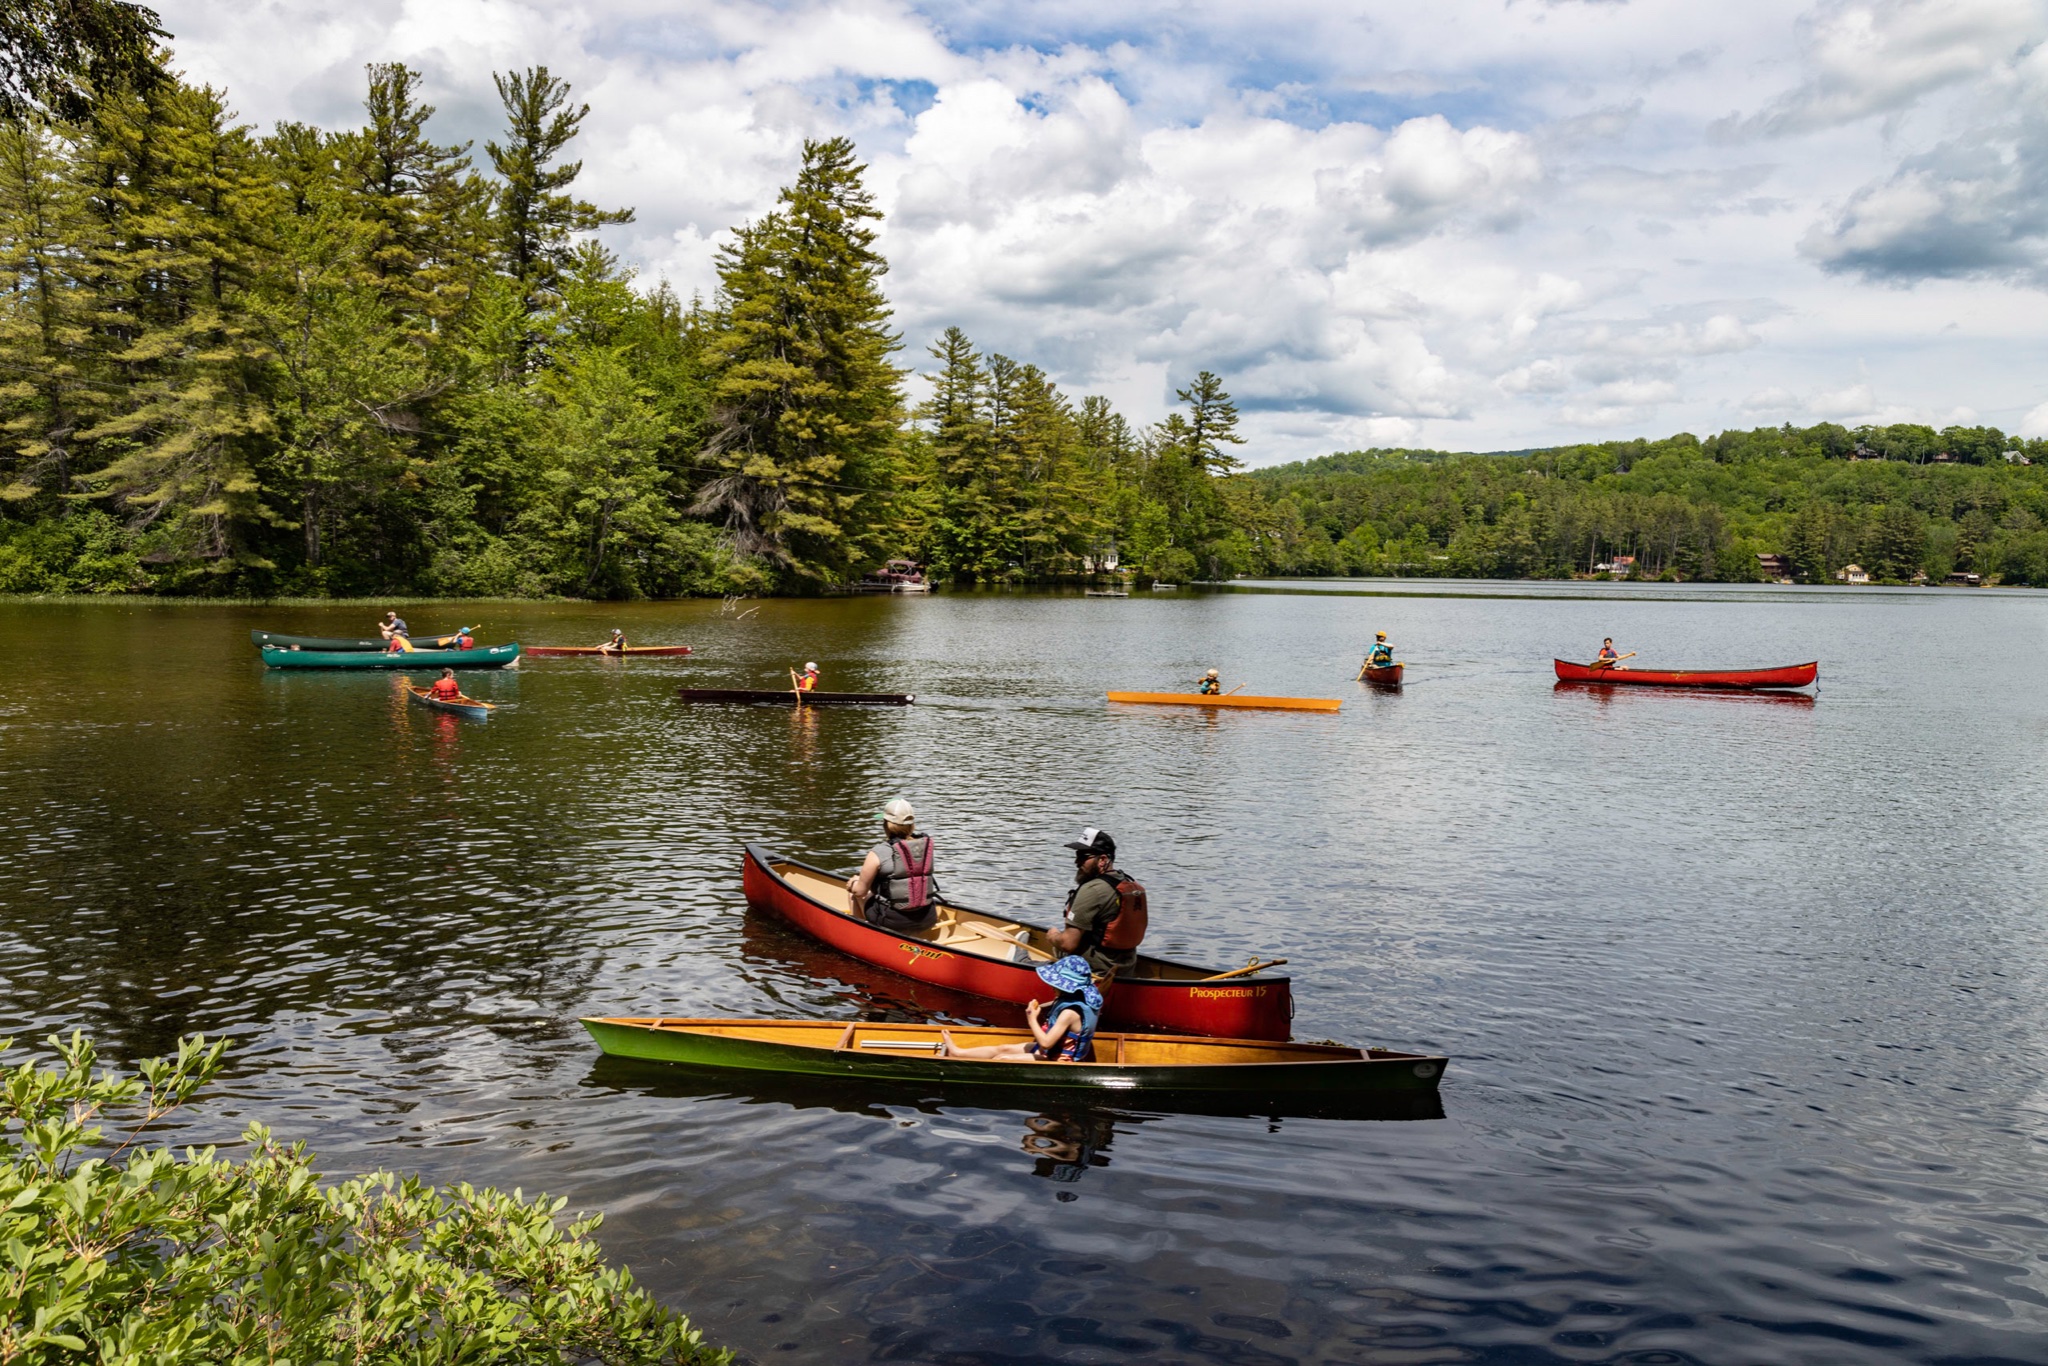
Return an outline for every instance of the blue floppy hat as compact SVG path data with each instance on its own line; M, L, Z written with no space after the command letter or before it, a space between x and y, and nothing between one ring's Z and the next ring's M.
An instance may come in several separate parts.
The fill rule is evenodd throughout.
M1102 1000L1100 992L1094 984L1092 969L1086 959L1077 955L1069 955L1036 967L1036 973L1042 980L1063 994L1078 995L1093 1009L1100 1009Z

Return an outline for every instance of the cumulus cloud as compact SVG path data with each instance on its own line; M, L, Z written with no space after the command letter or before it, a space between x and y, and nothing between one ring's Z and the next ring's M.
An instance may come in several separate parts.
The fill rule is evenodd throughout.
M424 70L442 141L495 135L491 73L543 61L590 102L579 191L639 213L606 240L644 273L690 294L715 288L714 253L730 228L769 209L809 136L854 136L883 210L890 295L911 365L940 328L958 323L982 346L1040 364L1073 393L1102 392L1138 421L1156 419L1198 368L1218 371L1241 403L1257 463L1369 443L1507 448L1747 419L1745 394L1836 390L1881 333L1898 372L1880 377L1901 403L1954 403L1914 389L1987 383L1982 367L1939 362L1928 350L1945 323L2025 329L2013 303L1979 276L2038 277L2038 135L2020 114L2031 67L2013 55L2040 26L2022 0L1841 0L1794 23L1766 0L1719 6L1443 6L1369 11L1306 0L1134 0L1127 6L866 0L255 0L239 7L161 0L182 63L258 122L294 117L337 127L359 120L363 62L402 59ZM1940 100L1953 117L1931 144L1843 144L1844 126ZM1857 305L1867 281L1915 277L1956 281L1871 312ZM1765 156L1706 135L1729 104L1754 111L1742 128L1772 137Z
M1784 135L1812 131L1902 109L1935 90L1985 74L2021 55L2041 34L2042 13L2036 0L1842 0L1817 7L1800 20L1806 79L1749 117L1732 117L1718 125L1723 135Z

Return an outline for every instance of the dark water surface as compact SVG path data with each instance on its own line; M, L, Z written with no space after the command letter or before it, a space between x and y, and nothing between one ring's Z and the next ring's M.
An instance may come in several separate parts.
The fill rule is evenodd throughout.
M2048 1362L2048 703L2048 598L2032 594L1452 586L1448 596L1246 592L1104 600L1027 596L718 605L474 606L485 640L588 644L616 621L642 641L694 644L687 661L538 660L470 683L503 709L485 725L407 708L385 676L265 673L246 630L358 634L371 610L0 605L0 1036L82 1027L128 1058L201 1030L242 1039L225 1094L191 1117L189 1138L231 1138L250 1117L312 1142L335 1174L385 1166L554 1193L609 1213L605 1244L709 1334L760 1361L1383 1363ZM967 1013L744 911L738 879L743 838L840 867L868 842L875 806L901 792L926 814L952 895L1050 918L1072 869L1062 844L1084 823L1109 828L1152 894L1155 949L1222 964L1282 954L1297 981L1297 1035L1450 1053L1442 1119L1396 1122L1173 1116L1132 1108L995 1109L739 1076L721 1087L600 1059L574 1019L585 1013L827 1015ZM1824 663L1818 700L1554 691L1547 661L1612 635L1649 665ZM916 691L909 711L826 713L680 706L676 685L772 685L809 657L835 688ZM1212 663L1253 691L1344 696L1336 716L1110 708L1105 687L1180 687ZM1389 697L1347 683L1373 627L1391 630L1414 686ZM446 607L407 613L422 630L457 625Z

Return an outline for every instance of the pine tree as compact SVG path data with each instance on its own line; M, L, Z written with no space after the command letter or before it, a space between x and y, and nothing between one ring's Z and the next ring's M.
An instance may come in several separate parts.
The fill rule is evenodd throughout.
M1236 433L1239 413L1216 375L1204 369L1189 388L1176 390L1177 400L1189 406L1186 450L1191 461L1204 472L1216 475L1229 475L1242 468L1242 461L1223 448L1227 445L1242 445L1246 439Z
M0 119L22 125L38 116L76 123L88 118L96 102L112 90L150 91L166 78L156 40L167 37L154 10L120 0L10 0L0 7Z
M261 396L269 357L250 326L249 295L261 233L277 207L260 176L247 128L233 124L217 90L179 86L103 107L93 126L97 165L114 225L100 266L105 307L119 315L113 329L126 344L108 357L115 378L129 385L129 405L79 435L113 456L90 480L149 539L157 562L210 566L215 573L274 567L253 543L253 532L285 523L266 503L258 467L274 424Z
M470 170L469 144L439 145L427 135L426 126L436 108L417 99L421 74L400 63L376 63L368 65L367 127L341 140L340 153L356 177L361 214L375 229L366 260L389 304L424 343L464 304L483 255L480 225L486 190Z
M701 490L696 511L722 521L736 550L814 582L843 578L870 549L861 523L866 500L893 476L902 374L888 359L899 346L879 284L887 265L874 248L876 211L848 138L806 142L799 177L780 195L780 208L745 228L720 255L720 325L708 354L713 426L703 457L724 470Z
M487 152L503 183L498 192L498 221L501 247L509 273L525 287L530 311L540 308L557 282L574 249L575 236L607 225L633 222L633 209L601 210L567 192L582 170L581 161L555 164L590 111L587 103L569 107L570 86L539 65L525 71L493 77L509 124L505 143L487 142Z
M8 474L0 482L0 499L19 508L46 492L53 495L40 510L66 514L73 493L73 446L77 433L105 414L113 399L95 362L96 332L102 322L90 273L81 267L96 251L98 234L69 161L69 147L55 134L40 127L0 125L0 401L6 417L0 424L0 457Z

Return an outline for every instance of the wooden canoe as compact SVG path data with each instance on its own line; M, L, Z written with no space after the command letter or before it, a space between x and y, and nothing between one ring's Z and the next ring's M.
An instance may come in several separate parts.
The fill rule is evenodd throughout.
M305 650L342 652L383 651L390 642L384 638L328 638L300 637L262 631L251 630L251 641L260 647L266 645ZM465 632L476 628L460 628L456 631L437 636L407 635L417 648L443 648L452 644Z
M429 690L407 684L406 689L413 702L431 709L444 711L480 720L488 720L495 707L464 695L452 700L444 700L433 696Z
M921 981L1020 1006L1049 994L1034 968L1055 956L1043 927L941 901L938 924L926 931L900 932L875 926L851 914L845 878L749 844L744 850L743 885L748 903L780 916L811 935L856 958ZM1141 954L1131 970L1106 986L1103 1026L1282 1041L1289 1038L1293 1008L1289 977L1259 972L1212 981L1224 970L1183 964Z
M629 646L622 651L603 647L526 647L524 654L536 657L579 657L583 656L628 657L653 657L684 656L692 653L692 648L687 646Z
M683 687L678 692L682 701L694 703L753 703L794 706L798 702L795 690L697 688ZM846 706L850 705L905 706L915 703L915 694L871 693L847 693L815 691L802 694L802 706Z
M1250 1102L1341 1099L1362 1091L1420 1091L1437 1089L1448 1058L1376 1048L1098 1031L1092 1063L1006 1062L940 1057L942 1028L962 1048L1027 1041L1027 1030L835 1021L594 1016L580 1021L607 1055L698 1067L969 1087L1046 1089L1066 1095L1129 1095L1143 1105L1170 1096L1226 1098Z
M1815 684L1818 672L1818 662L1764 669L1738 670L1652 670L1621 667L1597 668L1556 658L1554 668L1558 681L1605 686L1630 685L1734 689L1796 689Z
M265 665L277 669L313 669L320 668L373 670L502 667L516 663L522 647L515 643L465 650L415 650L409 653L320 651L264 646L262 655Z
M1109 691L1106 698L1112 702L1232 708L1279 709L1325 712L1337 712L1341 706L1341 699L1277 697L1248 695L1214 695L1120 691Z
M1376 687L1401 688L1406 664L1398 663L1389 666L1366 666L1362 672L1363 681Z

